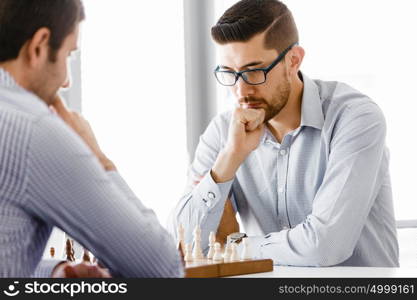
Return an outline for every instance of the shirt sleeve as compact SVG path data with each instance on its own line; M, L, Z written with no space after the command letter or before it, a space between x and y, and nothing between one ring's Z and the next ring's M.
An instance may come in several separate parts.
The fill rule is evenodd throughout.
M176 231L179 224L182 224L185 230L185 243L191 243L193 239L193 231L196 226L201 226L202 246L203 251L207 251L208 247L208 238L211 231L216 232L223 212L225 203L231 191L233 180L223 183L217 184L213 179L211 175L211 170L222 147L221 124L220 117L216 117L209 125L204 133L201 137L195 153L195 158L189 170L188 177L188 182L185 193L171 213L168 222L168 227L172 235L176 237L177 233Z
M382 171L381 164L384 158L386 126L382 113L374 103L368 103L348 108L334 129L334 134L330 144L329 161L322 184L313 200L312 213L308 215L305 221L293 228L271 233L265 236L254 239L255 256L274 259L274 264L298 266L329 266L338 264L346 260L352 255L372 206L386 174Z
M167 231L161 226L152 210L146 208L128 187L117 172L106 172L92 152L76 133L57 117L51 114L38 120L35 124L31 138L28 162L28 171L25 210L47 223L57 227L66 232L94 254L111 272L114 277L183 277L183 268L174 241Z

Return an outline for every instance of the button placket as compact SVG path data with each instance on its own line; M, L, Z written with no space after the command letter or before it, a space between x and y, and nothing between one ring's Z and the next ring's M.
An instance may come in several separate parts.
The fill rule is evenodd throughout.
M279 218L283 224L289 224L285 227L289 227L290 222L289 221L287 202L286 188L288 164L289 155L288 154L289 149L283 147L279 150L278 161L278 187L277 187L280 211L279 209Z

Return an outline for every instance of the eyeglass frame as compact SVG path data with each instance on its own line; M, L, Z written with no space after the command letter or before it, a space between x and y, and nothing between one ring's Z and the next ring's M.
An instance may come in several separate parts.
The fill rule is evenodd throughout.
M264 84L267 80L267 75L285 56L294 46L298 45L298 42L295 42L288 47L278 55L278 56L268 67L264 68L257 68L249 70L245 70L237 72L233 71L224 70L220 70L220 66L217 66L215 70L214 69L214 74L218 83L224 86L234 86L241 76L244 81L244 82L250 85L259 85ZM259 83L253 83L247 82L247 81L243 76L244 73L253 72L255 71L263 71L264 73L265 80L263 82ZM218 73L227 73L234 74L235 76L235 82L232 84L228 85L221 83L217 76Z

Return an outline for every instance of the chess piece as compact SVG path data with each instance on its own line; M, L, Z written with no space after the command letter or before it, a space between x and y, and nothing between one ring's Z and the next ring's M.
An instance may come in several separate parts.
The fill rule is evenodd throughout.
M91 263L90 255L88 250L85 248L84 247L83 259L82 257L83 262L86 262Z
M190 244L185 244L185 252L184 261L187 262L191 262L193 260L192 253L192 245Z
M214 232L210 232L209 237L209 250L207 255L207 259L212 259L214 254L214 246L216 238L215 239L215 234Z
M197 225L196 228L194 230L194 248L192 254L194 260L200 260L204 259L204 256L201 247L201 230Z
M213 261L222 261L223 259L223 257L221 251L221 244L217 242L214 245L214 250Z
M224 256L223 254L224 262L229 262L231 259L231 243L227 243L225 247Z
M185 231L183 226L181 225L183 224L179 224L178 228L177 229L178 244L178 248L180 248L181 247L184 251L185 247L185 241L184 243L185 237Z
M230 262L235 262L240 260L239 257L237 249L237 245L235 243L231 243L231 247Z
M250 251L249 241L248 238L244 238L242 239L243 247L241 256L241 260L251 260L252 258Z
M66 242L66 259L69 261L74 262L75 260L73 247L72 246L73 244L70 239L67 239Z
M56 248L52 247L51 246L50 251L51 258L54 258L55 254L55 249Z

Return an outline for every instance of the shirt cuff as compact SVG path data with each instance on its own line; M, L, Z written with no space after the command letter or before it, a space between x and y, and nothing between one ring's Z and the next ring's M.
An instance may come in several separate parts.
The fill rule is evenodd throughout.
M267 239L263 236L249 236L248 238L248 242L251 253L253 259L261 259L265 258L263 255L262 251L262 247L265 243Z
M34 272L32 276L34 278L49 278L52 276L52 272L55 267L59 264L66 261L55 259L45 259L41 260Z
M216 183L213 178L212 178L211 171L204 176L199 185L199 192L200 198L207 207L211 209L216 206L216 205L221 199L225 199L228 195L230 191L234 179L223 183Z

